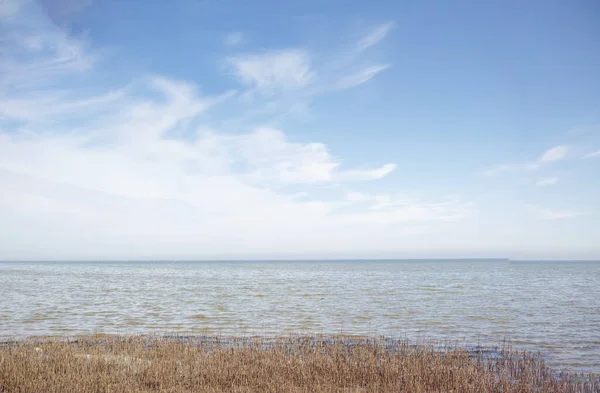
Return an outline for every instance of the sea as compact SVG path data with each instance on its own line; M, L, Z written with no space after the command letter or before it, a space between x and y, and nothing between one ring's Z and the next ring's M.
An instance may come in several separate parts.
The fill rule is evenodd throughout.
M600 373L600 263L576 261L557 262L493 260L359 260L313 261L92 262L0 262L0 342L39 336L67 337L91 334L208 335L228 336L321 335L362 335L404 339L414 343L433 342L464 346L500 347L509 344L515 349L539 353L550 367L557 371Z

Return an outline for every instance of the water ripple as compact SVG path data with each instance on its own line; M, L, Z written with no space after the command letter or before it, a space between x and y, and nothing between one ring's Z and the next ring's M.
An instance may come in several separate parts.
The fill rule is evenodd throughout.
M172 333L240 335L269 335L281 333L317 333L380 334L417 340L424 338L475 345L500 345L508 338L516 348L539 351L554 368L573 371L600 372L600 264L554 264L550 267L540 264L419 262L415 263L378 262L318 263L246 263L44 263L0 263L0 338L14 338L37 335L108 333Z

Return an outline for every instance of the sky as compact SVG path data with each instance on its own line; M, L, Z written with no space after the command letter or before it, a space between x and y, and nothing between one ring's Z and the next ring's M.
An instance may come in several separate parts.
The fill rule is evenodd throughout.
M423 258L492 257L560 259L600 259L600 3L594 0L458 1L225 0L102 0L0 0L0 260L245 259L288 258Z

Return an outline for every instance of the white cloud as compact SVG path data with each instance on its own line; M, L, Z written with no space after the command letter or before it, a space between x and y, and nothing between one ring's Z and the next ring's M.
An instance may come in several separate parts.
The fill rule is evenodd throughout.
M224 41L225 45L230 46L236 46L240 44L244 41L244 37L243 33L239 32L231 32L225 36Z
M389 65L379 65L366 68L356 73L348 75L342 78L338 83L338 87L342 89L354 87L361 84L366 82L373 78L374 76L388 68L389 68Z
M494 166L481 171L479 172L485 176L492 176L500 173L507 172L536 171L546 166L566 158L570 150L570 147L565 145L559 145L551 148L542 153L537 160L531 162L511 164L503 164Z
M251 168L250 172L246 174L246 180L254 182L272 182L306 184L311 183L363 181L379 179L392 172L395 168L395 164L386 164L379 168L363 170L343 170L341 162L330 154L326 146L320 143L299 143L289 142L284 133L276 129L262 127L250 133L235 136L221 137L222 147L231 150L233 154L239 154L238 158Z
M8 1L0 9L5 21L4 39L2 40L3 54L0 63L0 90L9 91L29 91L33 88L43 86L59 77L63 77L90 69L94 65L95 58L85 51L85 42L74 38L48 20L40 8L35 3Z
M73 85L66 78L76 71L93 78L93 58L83 44L48 22L34 9L22 14L20 9L10 19L11 26L5 42L10 43L0 66L2 83L9 86L0 97L0 259L25 258L198 258L219 255L248 257L272 253L335 252L342 250L369 252L374 247L398 247L400 236L418 236L430 230L444 230L438 224L466 218L468 203L416 199L401 205L399 197L381 193L369 195L362 206L340 196L340 183L370 181L387 177L397 166L384 161L373 167L345 167L343 159L334 155L328 146L316 140L294 139L284 132L285 126L256 126L254 122L242 122L228 133L203 123L217 104L230 116L240 110L230 91L216 96L202 96L194 83L163 76L146 76L123 86L113 86L106 91L89 93L84 84ZM310 88L317 74L306 51L290 50L237 56L231 60L235 72L250 90L300 90ZM377 73L366 69L359 81Z
M540 165L558 161L564 159L567 155L569 150L568 146L560 145L551 148L544 152L539 158L537 162Z
M584 159L588 159L593 158L600 157L600 150L596 150L598 151L592 152L588 154L583 157Z
M384 23L378 26L360 40L357 45L357 49L360 51L364 50L378 43L384 39L390 32L394 28L394 23L388 22L389 23Z
M557 184L559 182L559 178L555 177L549 177L551 178L540 179L540 180L536 182L536 186L541 186L539 187L545 186L549 186Z
M7 171L39 177L46 180L125 197L173 198L179 196L173 183L178 178L187 181L191 173L199 176L226 174L232 177L230 166L241 162L246 169L236 171L238 179L248 182L291 183L301 184L308 183L368 180L382 178L396 167L392 163L370 170L343 170L341 161L330 155L326 146L319 143L303 143L289 142L283 132L270 128L260 128L247 134L229 135L206 132L197 134L194 142L165 138L168 133L178 128L183 120L197 116L219 100L215 98L199 98L192 85L163 78L149 79L149 85L163 93L166 100L152 100L119 94L82 99L78 106L76 101L57 103L43 114L49 118L59 116L66 110L74 108L96 110L104 105L111 107L116 103L122 108L118 117L104 117L82 134L49 135L38 121L38 113L24 111L27 100L20 101L19 105L3 106L3 117L24 120L29 127L35 127L27 134L0 134L0 165ZM98 141L106 141L111 149L93 145ZM39 102L33 99L34 109L43 107L45 101Z
M367 180L380 179L384 177L393 172L397 168L396 164L388 163L376 169L355 170L351 170L340 172L334 177L334 180L341 181L363 181Z
M63 92L41 92L18 97L0 98L0 120L25 120L29 122L46 122L50 120L63 120L84 115L88 116L92 113L99 114L102 110L111 109L115 109L119 102L124 96L125 90L117 90L98 96L85 99L79 99ZM115 103L114 107L109 104Z
M313 79L314 73L311 69L311 60L308 52L300 49L286 49L288 50L271 51L258 54L251 54L239 55L229 59L236 75L245 85L265 90L280 89L295 89L307 86Z
M333 91L351 88L367 82L381 72L389 68L390 64L380 61L367 51L361 50L328 48L326 52L311 51L301 48L290 48L286 49L239 53L224 59L225 67L245 88L240 95L240 101L245 107L244 120L269 117L271 121L278 122L285 118L306 119L311 117L311 102L313 98ZM360 47L364 49L384 39L393 25L389 23L379 26L361 40ZM237 41L237 35L232 35L232 41ZM230 119L229 123L240 121Z
M529 208L539 219L544 220L561 220L574 218L586 215L590 213L574 210L568 210L552 209L544 208L537 206L530 205Z
M366 230L373 234L390 224L458 221L468 216L468 205L461 202L426 202L415 200L403 205L385 193L368 196L370 206L349 212L339 210L341 200L314 200L306 192L311 184L374 180L385 176L396 167L391 163L375 169L344 169L341 160L331 155L324 144L292 142L281 130L263 127L243 134L227 134L215 131L192 129L192 138L171 138L187 128L183 120L198 117L219 99L199 96L192 84L155 77L146 81L163 96L150 98L132 89L113 96L113 100L99 97L86 97L81 102L94 102L94 110L104 113L115 105L121 108L118 115L74 119L86 131L75 133L50 133L34 114L17 113L29 132L0 133L0 184L4 185L0 203L1 225L0 256L27 255L28 246L17 234L26 230L37 247L31 251L54 257L100 257L107 250L113 250L109 257L151 257L158 251L171 258L185 252L195 257L226 250L242 250L253 255L275 250L323 250L340 247L355 237L368 245ZM303 186L305 190L289 193L279 190L279 186ZM70 97L57 108L68 107L76 102ZM48 119L60 116L61 110L49 110ZM408 236L412 228L397 229ZM370 227L353 226L359 222Z

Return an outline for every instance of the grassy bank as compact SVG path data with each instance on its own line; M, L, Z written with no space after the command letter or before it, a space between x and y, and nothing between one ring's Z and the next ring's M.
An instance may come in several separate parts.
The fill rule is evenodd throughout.
M521 353L503 350L498 356L483 358L463 349L436 350L425 347L413 347L399 341L392 348L381 340L366 340L342 338L313 339L297 337L230 341L140 337L89 337L71 341L33 341L6 343L0 346L0 392L292 392L453 392L470 393L493 392L599 392L600 383L587 380L553 376L538 358Z

